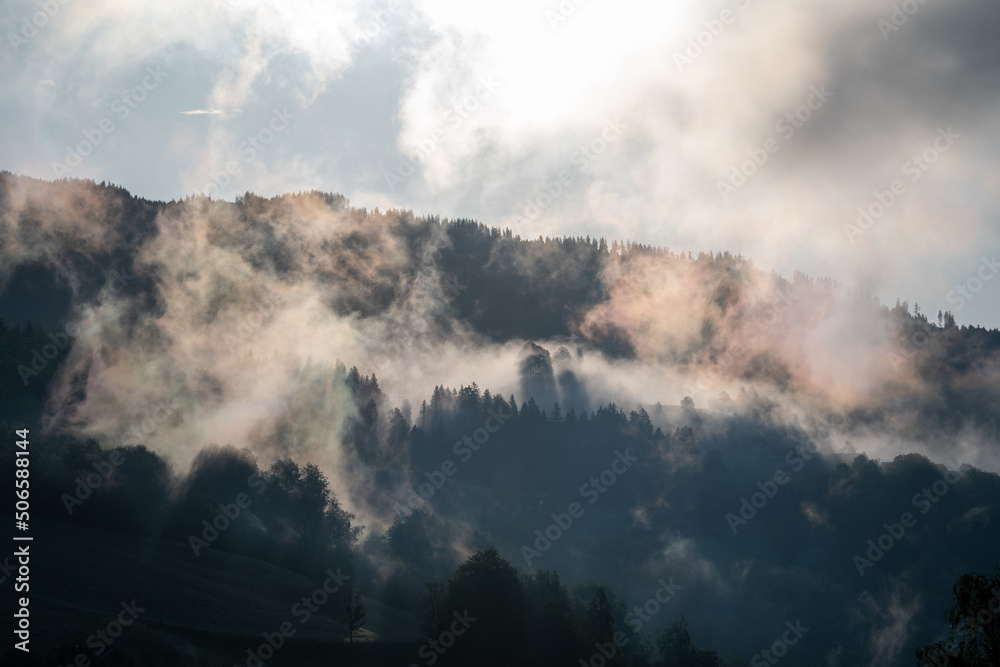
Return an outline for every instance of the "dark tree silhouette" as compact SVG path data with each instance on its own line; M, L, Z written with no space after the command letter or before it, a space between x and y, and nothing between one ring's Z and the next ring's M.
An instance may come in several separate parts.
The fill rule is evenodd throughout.
M453 650L460 664L508 664L524 653L524 591L516 569L500 555L494 547L477 553L456 569L448 582L448 605L450 610L459 614L467 613L477 619L466 635L457 641Z
M686 619L682 616L681 619L662 631L657 641L660 658L658 665L665 667L721 667L721 662L715 651L697 649L690 636Z
M419 609L421 621L421 627L424 637L433 638L446 629L448 623L451 619L447 607L447 588L437 583L425 583L426 592L421 595L419 601Z
M615 615L606 589L603 585L598 587L593 599L588 604L586 615L586 619L588 639L589 643L607 643L612 641L615 630Z
M916 652L916 663L921 667L948 665L955 667L993 667L1000 664L1000 563L997 563L993 575L963 574L953 586L955 605L944 615L950 626L950 636L948 640L921 647Z
M344 612L341 618L342 623L348 628L350 640L350 643L353 644L354 633L368 623L367 612L360 591L354 587L350 587L345 591L343 605Z

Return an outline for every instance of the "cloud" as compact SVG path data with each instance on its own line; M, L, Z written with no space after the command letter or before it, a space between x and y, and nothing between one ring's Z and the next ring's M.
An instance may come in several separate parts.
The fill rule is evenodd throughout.
M129 140L111 140L75 174L122 182L138 193L171 199L205 189L205 169L222 169L277 104L303 114L296 132L258 153L219 195L230 198L249 190L268 195L309 187L340 190L355 202L508 225L523 236L580 234L640 240L688 250L731 250L787 275L798 269L868 288L888 302L900 295L935 309L950 307L945 297L970 273L995 236L1000 172L993 159L999 146L994 109L1000 61L992 36L1000 21L996 7L985 0L926 5L888 34L878 24L891 18L892 7L864 2L745 0L573 4L573 11L539 0L472 9L454 0L420 0L406 5L373 1L271 3L258 0L172 6L104 0L85 7L67 4L23 46L0 53L0 70L12 89L22 90L16 104L2 103L7 168L39 176L108 111L84 111L93 100L117 99L145 64L160 64L171 73L164 94L148 102L118 134L141 134L147 150L162 157L153 165L140 162ZM963 137L854 244L844 232L878 191L886 191L907 160L927 149L939 129L951 127ZM719 186L770 138L779 147L726 202L720 197ZM824 85L832 97L788 138L776 127ZM621 120L621 139L578 166L579 151L598 138L609 118ZM561 194L528 219L526 205L564 172L571 178ZM1000 323L985 297L959 312L960 322ZM385 176L422 146L431 147L403 183L388 183ZM212 112L197 129L171 119L189 111ZM463 108L484 78L499 83L489 95ZM10 6L15 17L36 11L28 1ZM65 87L36 85L39 80L73 81Z
M931 264L961 274L975 249L995 234L995 123L986 113L996 86L995 48L984 41L997 12L983 1L924 8L886 43L876 22L892 11L866 3L755 2L698 7L673 3L661 20L635 21L649 5L616 6L613 15L597 5L582 7L552 32L538 3L515 3L507 16L470 16L441 1L422 5L439 36L414 57L414 75L401 103L400 147L410 147L431 134L451 107L486 72L502 82L493 99L469 115L455 135L438 142L428 163L392 201L444 213L497 221L524 235L585 233L661 243L673 247L738 251L787 274L799 269L867 287L887 300L903 295L944 308L949 282L917 268ZM857 209L899 177L903 163L932 144L938 128L952 126L964 139L932 168L859 244L849 244L843 227L858 218ZM534 218L523 220L524 205L573 162L577 150L595 138L608 116L619 117L628 128L622 141L573 174L573 184ZM717 185L771 137L780 148L728 202L720 199ZM681 72L673 62L724 8L736 18ZM824 86L833 92L830 99L787 139L775 128L779 121L806 104L813 89ZM984 306L962 316L998 323ZM906 238L907 253L894 252Z

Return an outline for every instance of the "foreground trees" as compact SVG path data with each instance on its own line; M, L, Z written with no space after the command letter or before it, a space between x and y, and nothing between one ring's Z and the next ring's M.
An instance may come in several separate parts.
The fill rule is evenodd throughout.
M657 641L657 645L661 659L658 664L667 667L723 667L718 655L715 651L699 649L695 646L690 636L686 619L682 618L668 627L663 629Z
M1000 664L1000 564L996 564L993 575L965 574L952 586L956 604L945 614L950 626L949 640L928 645L917 650L916 661L920 667L940 667L944 665L955 667L991 667Z
M353 644L354 633L365 625L368 621L366 608L363 602L361 593L356 587L349 587L345 593L343 601L344 614L341 617L341 621L349 631L350 643Z
M558 573L544 570L533 573L519 571L499 555L494 547L477 553L456 569L446 584L428 583L420 604L422 625L427 641L417 654L437 665L514 665L556 667L576 667L582 664L622 667L718 667L747 665L741 661L726 663L714 651L699 649L694 645L684 618L662 630L656 643L658 654L654 659L650 646L643 637L623 629L622 618L626 611L626 604L606 585L588 582L570 591L560 580Z

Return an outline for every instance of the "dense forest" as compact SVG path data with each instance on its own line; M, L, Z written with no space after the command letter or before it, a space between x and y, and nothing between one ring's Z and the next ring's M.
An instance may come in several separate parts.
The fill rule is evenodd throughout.
M184 546L178 569L195 569L219 553L266 563L319 583L339 567L351 583L336 599L349 609L376 603L418 621L406 650L416 664L551 665L796 665L996 665L1000 636L990 600L1000 582L996 530L1000 332L962 323L942 308L935 318L902 300L890 308L865 291L797 273L789 281L729 252L686 253L632 242L589 238L525 239L481 223L352 208L342 196L309 191L267 199L248 193L233 202L196 198L170 202L143 201L114 186L74 180L49 183L0 173L0 356L0 476L13 478L15 430L32 430L31 487L35 520ZM64 664L87 638L68 628L46 627L40 664ZM365 614L350 612L349 646Z

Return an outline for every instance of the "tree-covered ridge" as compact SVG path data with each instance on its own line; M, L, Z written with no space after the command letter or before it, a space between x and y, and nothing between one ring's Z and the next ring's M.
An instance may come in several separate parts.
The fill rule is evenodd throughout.
M423 289L445 305L431 320L445 332L458 320L496 341L578 336L611 356L634 356L645 343L617 314L605 316L601 309L616 295L641 308L646 317L659 317L672 285L704 300L695 311L681 301L673 305L679 316L696 321L670 325L668 337L689 326L694 335L676 342L671 361L710 360L725 352L727 340L736 333L722 326L730 316L749 323L778 297L794 299L803 318L837 298L859 303L858 317L878 314L889 326L897 310L881 305L863 290L849 290L830 279L795 274L790 281L759 271L752 261L726 252L678 252L633 241L575 237L529 239L476 221L413 215L410 211L354 208L340 195L311 191L264 198L247 193L232 203L197 196L169 202L149 202L131 196L120 187L77 180L47 182L5 173L0 174L0 238L10 241L1 284L7 284L18 266L35 261L56 270L50 259L54 245L72 253L58 270L74 275L78 300L94 299L107 281L107 266L117 266L133 277L147 309L154 313L159 302L157 266L136 264L138 248L163 234L195 232L190 219L203 220L207 243L237 255L253 269L290 285L303 279L334 286L327 303L340 315L380 316ZM929 328L979 332L978 327L954 327L951 313L940 313L940 322L932 320ZM1000 334L988 331L988 351L995 352ZM914 319L927 322L916 305ZM949 355L946 362L953 367L960 362ZM977 337L974 354L984 352ZM896 331L907 340L913 331ZM646 351L662 356L666 349Z
M205 447L185 473L140 444L112 447L60 437L36 441L33 484L41 517L181 541L196 555L209 548L243 554L311 574L330 562L349 562L358 587L366 596L425 615L428 640L441 635L445 609L461 603L473 617L493 620L443 663L473 651L530 664L577 664L623 632L628 641L617 646L624 665L726 664L693 643L718 645L724 632L757 632L745 617L752 612L809 615L810 641L839 643L861 660L865 643L843 644L856 617L877 628L882 613L862 603L903 570L934 610L946 606L944 595L956 574L976 567L999 546L984 529L1000 491L998 477L965 467L934 503L914 496L954 474L916 454L883 463L837 451L842 417L796 427L776 418L782 404L751 389L730 400L728 418L701 410L690 399L675 407L607 405L580 411L500 395L476 386L438 387L411 420L384 395L375 377L339 365L332 373L348 386L359 412L343 435L343 445L359 453L355 466L379 469L367 497L350 499L366 513L393 519L358 525L317 467L284 458L262 467L248 449ZM867 544L907 509L919 520L881 564ZM641 605L652 595L644 571L682 587L664 613L644 623ZM548 547L538 535L574 501L584 507L584 518ZM707 620L684 602L708 596L743 619ZM604 592L575 583L570 595L551 569L579 583L596 571L608 573ZM600 472L621 456L636 462L608 487ZM763 508L739 502L760 491L775 495ZM546 510L524 505L523 495L544 491ZM475 433L492 419L497 429L476 449ZM510 604L497 606L490 585L502 589ZM767 488L779 467L791 482ZM775 593L774 578L788 578L794 585ZM713 546L703 555L690 554L686 545ZM680 618L686 608L693 625L690 631ZM508 640L500 651L497 626ZM576 563L579 552L586 553L589 565ZM488 582L502 575L512 579L504 584ZM714 570L725 586L704 575Z
M0 178L0 300L51 291L37 323L0 323L0 419L42 431L33 473L43 518L164 538L187 546L194 559L207 550L227 551L313 574L331 560L346 561L363 595L400 609L432 611L426 631L441 634L442 608L502 587L515 641L499 649L495 629L482 636L489 653L511 661L578 664L608 642L608 608L616 631L632 632L649 599L663 608L630 637L624 659L674 662L715 665L711 647L749 646L801 617L810 634L782 663L823 664L821 647L837 646L844 664L867 664L879 639L896 632L906 611L908 650L941 638L939 618L951 581L987 565L998 545L990 527L999 490L996 475L963 464L962 453L989 461L998 440L1000 332L957 325L951 312L934 319L907 301L887 309L869 294L796 273L788 281L730 253L685 254L635 243L581 237L525 239L482 223L353 208L340 196L311 191L264 199L248 193L233 203L199 197L164 203L130 198L119 188L82 181L43 182L2 174ZM206 447L205 424L236 430L238 447ZM153 431L135 431L164 399L176 418ZM382 389L421 385L413 405ZM683 587L664 607L654 595L672 581ZM595 577L607 583L605 591L575 589ZM442 378L459 363L470 372L449 383Z

